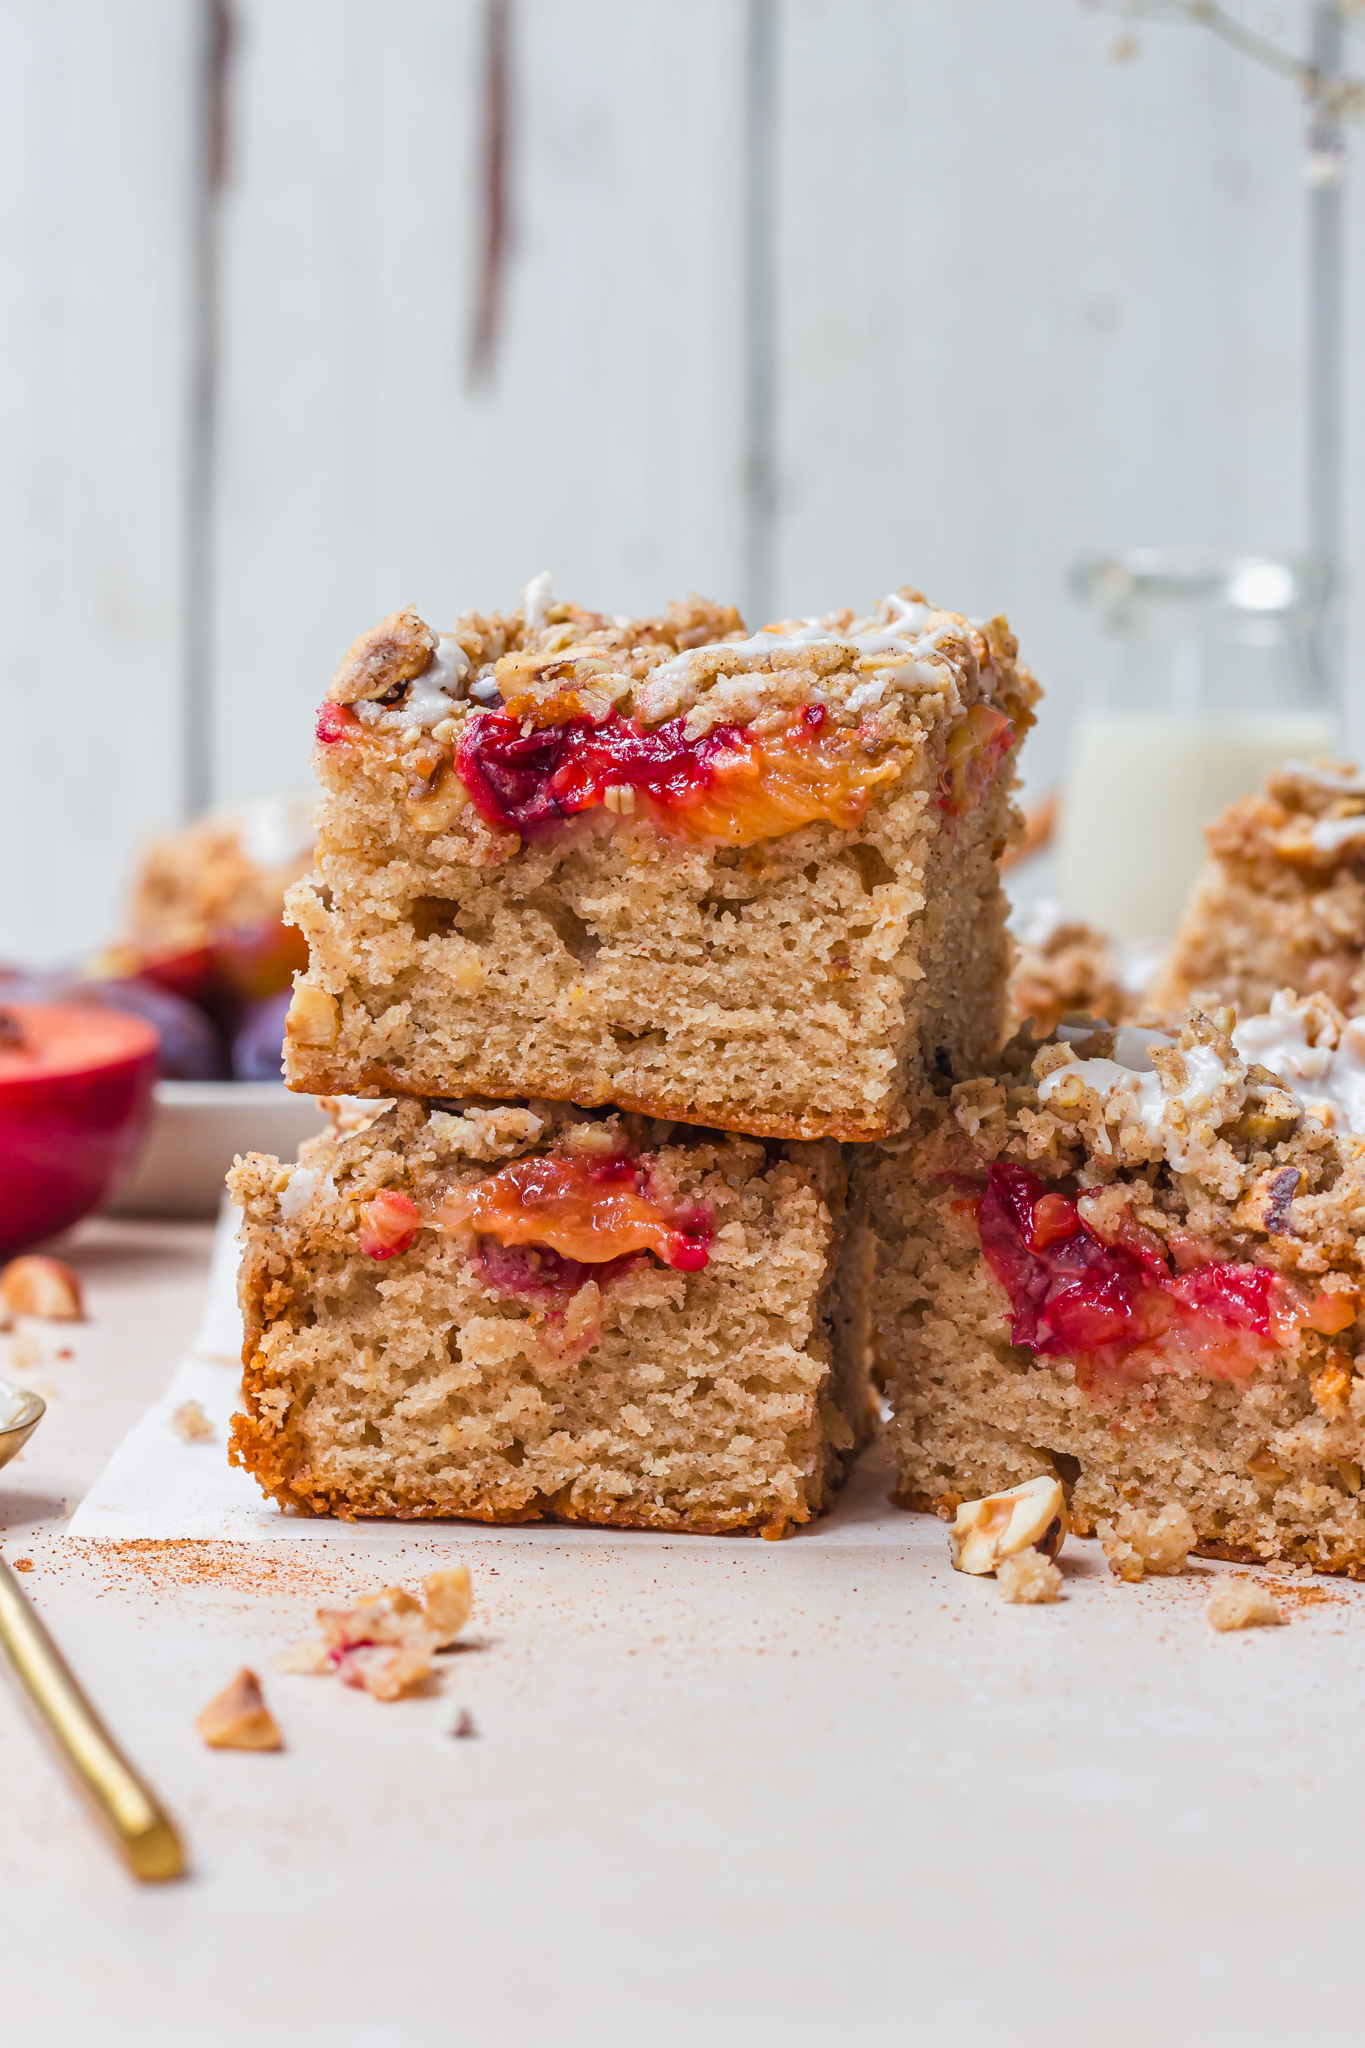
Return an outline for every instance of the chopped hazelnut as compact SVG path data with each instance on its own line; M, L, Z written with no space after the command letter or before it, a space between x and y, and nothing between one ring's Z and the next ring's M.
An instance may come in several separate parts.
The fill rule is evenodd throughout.
M170 1417L170 1429L186 1443L211 1440L216 1434L214 1427L200 1403L193 1399L179 1405Z
M317 1048L327 1048L334 1044L339 1034L340 1016L338 1004L329 993L307 984L299 984L295 987L285 1020L285 1035L299 1045Z
M415 1645L365 1645L352 1648L343 1653L338 1668L343 1683L368 1691L374 1698L387 1702L395 1701L428 1679L431 1672L430 1658L426 1648Z
M1320 1413L1329 1420L1339 1418L1347 1411L1354 1377L1351 1362L1332 1356L1313 1376L1310 1383L1313 1401Z
M472 1592L469 1572L464 1565L433 1571L423 1582L423 1605L427 1621L437 1640L435 1647L444 1648L452 1644L467 1620L472 1607Z
M606 1156L622 1150L621 1134L614 1121L589 1121L570 1125L564 1133L562 1141L563 1149L571 1154L596 1155Z
M319 1611L318 1620L333 1640L345 1646L376 1643L405 1644L422 1641L428 1633L428 1624L420 1602L400 1587L388 1587L376 1595L361 1597L350 1611Z
M41 1255L27 1255L12 1260L0 1276L0 1298L11 1312L53 1320L80 1320L83 1313L81 1286L77 1274L63 1261Z
M1239 1577L1224 1578L1206 1607L1207 1618L1215 1629L1223 1632L1251 1627L1282 1625L1286 1618L1273 1597L1253 1580Z
M381 623L352 642L326 693L331 702L347 704L376 699L421 673L428 667L437 647L437 636L410 605L400 611L389 614Z
M468 994L476 991L482 987L486 978L482 961L471 951L459 955L453 962L449 971L454 986L459 992Z
M197 1717L196 1728L209 1747L259 1751L273 1751L282 1748L281 1733L265 1703L258 1678L250 1669L243 1668Z
M1059 1568L1033 1547L1002 1559L996 1570L997 1585L1006 1601L1018 1604L1050 1603L1059 1600L1062 1578Z
M954 1568L972 1575L989 1575L1006 1558L1033 1547L1049 1559L1061 1548L1069 1523L1063 1488L1055 1477L1044 1475L980 1500L961 1503L949 1534Z

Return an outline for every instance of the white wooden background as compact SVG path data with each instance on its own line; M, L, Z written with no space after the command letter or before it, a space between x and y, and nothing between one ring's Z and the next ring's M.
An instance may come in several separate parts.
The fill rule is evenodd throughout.
M1095 641L1064 580L1078 553L1127 543L1296 545L1304 538L1301 116L1290 89L1193 30L1144 27L1134 62L1111 57L1116 24L1067 0L512 0L510 168L514 235L493 376L473 385L467 362L482 222L485 0L232 0L226 176L215 210L219 270L206 574L196 579L188 519L206 443L192 431L205 0L0 0L0 958L66 955L108 933L138 837L177 818L187 800L185 720L203 718L214 801L305 784L311 712L347 640L393 605L413 600L440 622L468 603L510 603L525 576L550 565L563 591L612 610L651 607L692 586L777 610L867 601L907 578L954 607L1008 610L1053 697L1032 761L1035 786L1051 780ZM1358 198L1351 212L1352 554L1365 545L1365 244ZM753 308L771 259L773 518L755 532ZM753 33L772 23L772 242L754 205ZM1303 9L1247 3L1249 18L1297 37ZM1365 609L1350 606L1351 676L1365 660Z

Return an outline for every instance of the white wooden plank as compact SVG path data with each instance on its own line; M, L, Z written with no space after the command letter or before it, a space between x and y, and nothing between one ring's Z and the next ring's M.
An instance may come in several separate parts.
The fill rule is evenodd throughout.
M1143 26L1137 60L1117 65L1106 52L1117 25L1063 0L1025 7L1003 0L787 0L783 10L780 485L779 587L784 607L863 598L906 576L966 611L1007 608L1053 699L1030 750L1032 779L1049 781L1059 767L1068 710L1094 659L1095 632L1066 592L1067 566L1081 553L1127 545L1295 546L1304 536L1302 140L1294 92L1197 30Z
M0 327L0 611L0 958L50 960L108 936L134 846L143 833L174 818L178 807L184 336L193 10L184 0L4 0L0 7L0 272L6 301Z
M214 644L216 789L225 798L305 779L309 715L336 654L356 629L409 597L440 618L467 602L508 601L527 572L551 563L564 589L612 607L650 605L691 584L731 596L744 581L743 248L744 7L739 0L520 0L514 11L514 247L495 382L471 389L466 363L478 233L483 8L478 0L241 0L223 286ZM1115 26L1061 0L1022 9L1003 0L780 0L779 608L865 597L906 574L968 609L1008 607L1053 695L1033 752L1035 781L1055 773L1067 707L1094 657L1094 632L1064 590L1067 564L1085 549L1145 541L1293 544L1303 535L1303 232L1299 111L1292 94L1199 33L1144 27L1138 61L1119 67L1105 53ZM179 776L184 398L195 0L0 0L0 541L7 572L0 582L0 855L11 878L0 914L0 957L68 953L106 933L135 839L176 815ZM1365 350L1350 349L1348 540L1353 560L1365 531ZM1365 322L1365 238L1351 193L1349 334ZM1365 650L1365 595L1350 595L1352 676Z
M524 578L549 565L562 592L613 610L656 605L694 585L723 596L735 590L741 523L740 204L743 9L728 0L527 1L514 9L512 136L514 240L497 371L489 387L470 388L467 357L480 222L476 177L481 141L482 7L431 0L245 0L236 87L237 131L227 214L216 653L218 788L235 796L304 777L312 709L350 636L410 599L439 621L467 604L512 603Z

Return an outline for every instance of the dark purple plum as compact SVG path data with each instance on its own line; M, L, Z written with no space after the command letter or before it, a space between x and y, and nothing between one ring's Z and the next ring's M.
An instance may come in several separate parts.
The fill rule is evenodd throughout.
M281 1080L285 1019L292 995L292 989L285 989L250 1005L233 1041L232 1058L233 1078L242 1081Z
M192 1002L140 977L91 979L60 968L48 970L18 971L0 980L0 1000L98 1005L142 1018L157 1031L160 1044L157 1079L208 1080L229 1078L230 1069L225 1041L206 1014Z
M80 999L140 1016L154 1027L160 1039L159 1079L208 1080L227 1078L229 1070L224 1042L206 1014L191 1002L139 977L78 984Z

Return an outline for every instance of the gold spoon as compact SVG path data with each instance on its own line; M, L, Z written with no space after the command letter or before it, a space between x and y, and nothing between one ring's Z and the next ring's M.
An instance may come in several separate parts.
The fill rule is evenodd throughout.
M93 1808L136 1877L148 1882L181 1876L185 1867L183 1850L174 1826L149 1788L124 1757L80 1687L7 1564L0 1557L0 1644ZM9 1462L27 1442L45 1412L45 1402L35 1394L0 1379L0 1468Z

